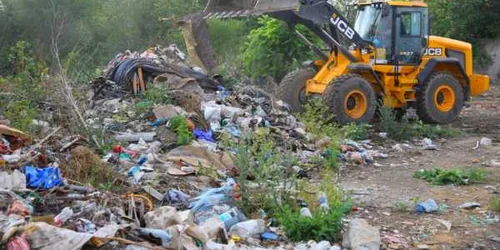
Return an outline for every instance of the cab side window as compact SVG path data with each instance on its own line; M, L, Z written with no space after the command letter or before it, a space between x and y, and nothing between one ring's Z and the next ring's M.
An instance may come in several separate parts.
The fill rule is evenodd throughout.
M423 29L423 25L422 12L418 11L407 11L407 9L400 9L399 18L397 25L399 27L398 34L397 43L398 50L396 55L398 63L402 64L406 64L413 65L417 64L419 60L422 53L422 45Z
M420 12L405 12L407 13L402 13L401 18L401 36L406 36L419 37L421 36L422 28L422 16Z

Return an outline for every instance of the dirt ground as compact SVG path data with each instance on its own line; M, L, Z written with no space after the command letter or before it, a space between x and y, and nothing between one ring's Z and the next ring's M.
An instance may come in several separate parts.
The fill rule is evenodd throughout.
M341 172L341 186L352 193L353 199L360 209L354 216L365 218L372 224L381 228L381 234L384 245L383 249L418 249L419 244L422 249L500 249L500 243L487 238L500 235L500 214L489 211L488 204L491 196L500 196L500 167L488 167L490 160L500 160L500 87L494 86L487 94L473 99L469 108L464 109L460 118L452 125L464 132L461 136L435 142L439 147L440 151L429 151L415 147L401 154L391 149L395 142L385 141L380 147L389 152L389 158L377 161L378 164L365 166L347 166ZM485 183L466 186L435 186L413 177L414 172L421 169L432 169L433 167L448 168L482 168L488 172L488 179ZM414 210L414 201L433 199L441 206L439 212L430 214L417 214ZM493 139L493 144L489 146L481 146L478 150L473 149L480 137L487 137ZM481 204L480 209L466 210L456 208L466 202L477 202ZM406 212L402 203L407 203ZM445 226L449 221L451 228Z

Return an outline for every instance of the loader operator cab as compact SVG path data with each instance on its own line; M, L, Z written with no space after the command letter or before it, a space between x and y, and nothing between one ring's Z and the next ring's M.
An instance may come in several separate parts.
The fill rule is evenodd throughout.
M389 3L358 4L358 12L354 28L364 40L372 44L376 50L375 64L404 65L418 65L421 57L427 45L428 27L428 11L426 7L394 6Z

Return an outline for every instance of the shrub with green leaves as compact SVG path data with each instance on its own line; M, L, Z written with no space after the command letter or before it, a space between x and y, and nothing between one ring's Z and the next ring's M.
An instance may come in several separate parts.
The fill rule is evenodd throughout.
M432 139L442 138L453 137L460 135L462 133L458 130L450 127L444 127L439 125L435 125L425 124L420 121L421 122L414 123L412 124L411 129L411 134L415 137L423 138L424 137Z
M409 140L413 138L428 138L433 139L451 137L457 136L462 133L458 130L450 127L437 125L425 124L420 121L418 122L410 122L405 118L398 119L397 115L397 111L389 107L386 107L379 103L379 118L380 120L378 126L381 131L386 132L389 138L399 141Z
M490 198L489 206L490 210L500 213L500 196L496 195L498 196L494 196Z
M175 116L169 120L169 128L174 131L177 135L177 144L181 145L185 145L190 143L194 138L191 132L188 127L186 120L186 118L182 116Z
M325 107L319 99L311 99L305 106L305 111L297 115L299 119L305 125L306 131L312 134L320 137L324 136L335 137L340 137L340 134L337 129L334 122L333 115L329 112L327 107Z
M8 56L11 75L4 78L0 78L0 103L4 104L0 106L0 114L2 114L11 121L13 127L25 131L29 131L31 127L32 119L35 119L44 114L39 109L40 104L45 102L48 95L48 91L43 85L44 77L48 71L44 64L34 59L32 47L29 43L22 41L18 41L14 46L10 48L10 52Z
M292 189L296 189L297 179L295 172L290 168L297 164L297 159L291 155L281 152L269 135L269 129L262 128L256 133L244 133L238 141L227 138L223 138L225 148L229 151L234 151L233 160L240 172L237 178L242 194L242 198L239 205L247 214L249 214L263 208L270 215L280 212L282 208L280 207L294 201Z
M340 132L347 138L353 140L365 140L369 138L370 129L370 125L366 124L362 124L358 125L354 123L350 123L350 124L345 125L340 128Z
M150 102L154 104L166 104L171 103L171 98L169 94L168 88L156 86L152 84L149 84L147 89L141 93L141 97L143 101L148 102Z
M467 185L476 183L480 183L485 181L487 176L487 172L482 169L473 169L466 171L459 169L445 169L435 168L431 170L423 170L414 172L414 177L416 178L425 180L430 183L436 185L447 185L451 184L460 185Z
M302 61L309 60L313 58L310 50L306 44L283 22L266 16L258 19L259 27L252 30L248 36L247 41L244 45L242 58L244 66L245 72L252 77L259 77L272 76L278 82L284 75L300 65ZM313 33L303 26L298 25L296 28L311 41L319 44L321 43L318 37L312 34Z
M330 210L326 211L316 210L318 211L313 212L313 218L300 216L300 210L294 210L290 207L286 207L280 215L278 215L278 220L283 227L286 235L290 240L295 242L312 240L319 241L325 240L333 242L338 241L341 237L340 233L342 228L342 217L351 211L352 207L351 203L344 203L336 207L330 205Z

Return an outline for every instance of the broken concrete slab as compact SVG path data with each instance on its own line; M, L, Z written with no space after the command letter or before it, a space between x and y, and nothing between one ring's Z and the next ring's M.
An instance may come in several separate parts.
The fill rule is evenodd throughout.
M363 219L357 219L357 218L350 221L348 230L344 237L343 246L355 250L379 250L381 243L379 228L369 225L367 221Z

